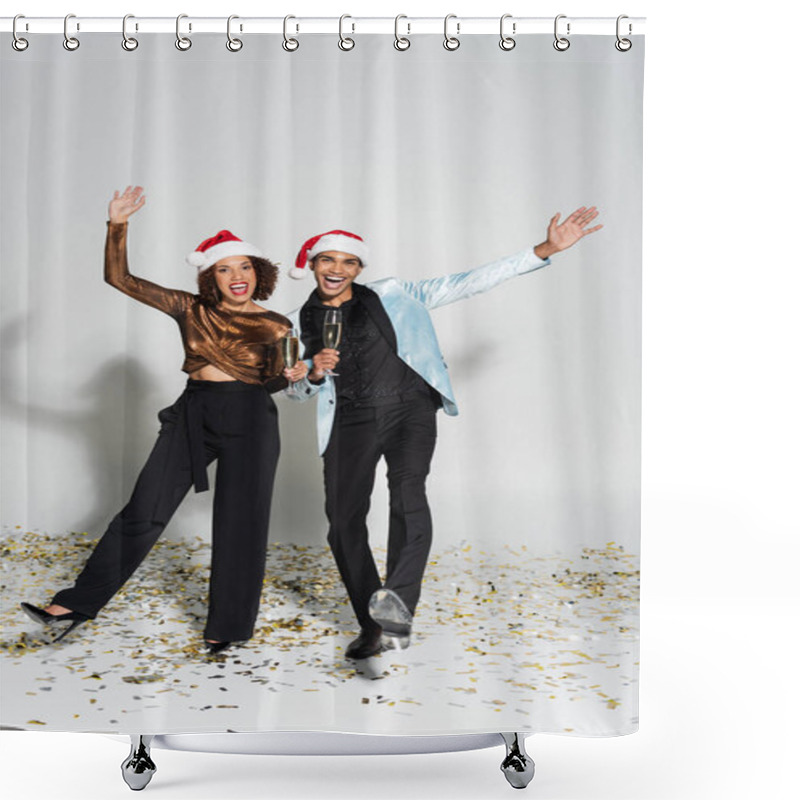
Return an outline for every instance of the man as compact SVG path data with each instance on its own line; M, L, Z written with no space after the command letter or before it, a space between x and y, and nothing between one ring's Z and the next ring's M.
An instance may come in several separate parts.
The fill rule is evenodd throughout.
M298 385L293 398L302 400L318 393L318 439L324 467L328 540L362 631L346 650L346 657L359 660L377 654L384 646L407 647L432 539L432 522L424 488L436 442L436 411L441 407L449 415L458 414L454 396L428 310L489 290L504 281L548 265L550 256L567 248L603 226L587 227L599 214L595 208L580 207L559 225L559 213L550 220L545 241L526 251L470 271L416 282L388 278L365 284L355 282L369 262L366 244L359 236L339 229L309 239L298 254L293 278L313 272L317 286L301 309L290 315L305 348L304 357L311 360L309 377ZM382 584L369 544L366 521L377 465L382 456L386 461L390 501L390 517L385 580ZM338 350L322 345L326 311L333 307L342 311L342 338Z

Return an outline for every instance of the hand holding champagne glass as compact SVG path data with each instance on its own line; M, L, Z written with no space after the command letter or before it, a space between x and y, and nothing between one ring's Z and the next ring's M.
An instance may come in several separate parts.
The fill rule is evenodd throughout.
M281 339L281 350L286 370L291 370L297 363L299 356L299 341L294 329L292 329ZM286 390L287 394L294 394L295 391L291 379L289 379L289 383Z
M342 310L334 307L326 311L323 324L322 338L324 348L337 349L341 341L342 333ZM324 373L329 376L336 376L339 374L327 369Z

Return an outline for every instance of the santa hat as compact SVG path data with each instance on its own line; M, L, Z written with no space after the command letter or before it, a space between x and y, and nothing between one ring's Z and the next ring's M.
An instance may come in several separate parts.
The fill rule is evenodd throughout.
M202 242L194 251L187 255L186 259L187 263L201 271L211 266L221 259L232 256L252 256L264 259L263 253L255 246L243 241L227 230L221 230L214 236Z
M367 266L368 249L363 239L358 235L342 230L334 230L316 236L309 239L304 243L297 256L295 265L290 271L290 276L297 279L303 278L308 272L309 262L318 254L328 251L337 251L355 255L360 259L362 266Z

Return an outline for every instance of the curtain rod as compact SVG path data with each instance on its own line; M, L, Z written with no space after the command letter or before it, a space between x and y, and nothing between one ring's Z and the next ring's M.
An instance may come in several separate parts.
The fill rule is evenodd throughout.
M286 17L286 23L283 17L234 17L230 22L231 30L237 34L283 34L287 24L289 33L294 35L326 33L394 34L396 30L403 36L418 34L443 34L445 17L366 17L345 15L342 19L338 17ZM620 24L620 33L626 36L644 34L645 17L624 17L619 23L617 18L558 16L559 30L572 35L615 35ZM123 17L84 17L70 14L68 22L69 33L122 33ZM455 35L499 33L501 17L461 17L450 15L447 29ZM554 17L516 17L504 15L504 32L508 35L554 33L556 21ZM63 33L65 29L65 17L28 17L20 14L15 28L18 34ZM138 17L130 15L125 26L128 33L176 33L176 17ZM181 30L191 34L204 33L227 33L229 24L228 17L200 17L181 14ZM13 32L14 17L1 17L0 32Z

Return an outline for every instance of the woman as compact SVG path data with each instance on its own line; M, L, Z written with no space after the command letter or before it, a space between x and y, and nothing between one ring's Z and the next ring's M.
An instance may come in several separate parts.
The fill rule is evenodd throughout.
M292 330L289 320L254 303L272 295L278 270L253 246L224 231L203 242L186 260L198 269L199 294L167 289L129 274L126 250L128 219L146 203L141 187L128 187L110 200L105 256L105 280L126 294L171 315L180 327L186 358L182 369L190 375L185 390L176 403L158 414L161 427L155 446L139 477L130 500L99 541L73 587L58 592L45 609L22 602L25 612L40 624L71 623L57 640L85 621L94 617L133 573L154 544L192 484L199 493L209 488L205 469L212 460L218 460L214 500L209 608L204 636L209 652L216 653L251 637L258 611L264 572L272 488L279 451L277 410L270 394L304 377L308 368L301 362L291 370L284 369L279 341Z

